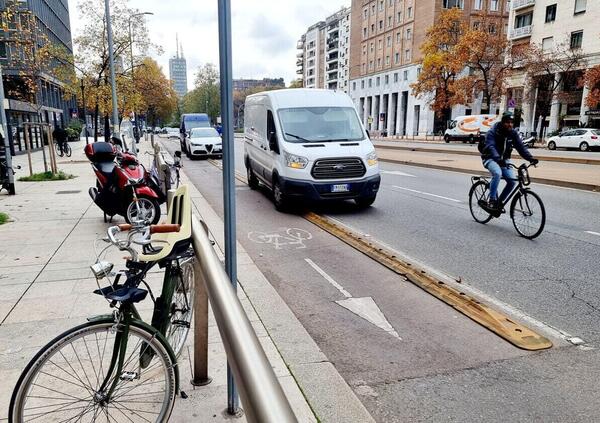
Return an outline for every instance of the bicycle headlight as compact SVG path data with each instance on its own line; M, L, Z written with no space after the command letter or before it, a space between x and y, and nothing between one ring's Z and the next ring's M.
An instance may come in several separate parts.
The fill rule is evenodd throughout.
M91 269L96 279L99 280L108 276L109 276L114 266L113 263L108 262L104 261L100 261L91 266Z
M373 151L367 155L366 158L367 164L370 166L374 166L378 164L378 158L376 152L377 151Z
M284 152L284 156L286 164L286 166L295 169L305 169L308 164L308 159L305 157L300 156Z

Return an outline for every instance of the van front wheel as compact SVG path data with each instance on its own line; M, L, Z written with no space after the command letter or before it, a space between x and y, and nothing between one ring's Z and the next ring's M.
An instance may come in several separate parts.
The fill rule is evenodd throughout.
M249 164L247 168L247 181L248 185L251 190L255 190L258 188L259 184L258 178L257 178Z
M288 202L280 183L276 176L273 182L273 199L276 210L281 212L285 212L288 206Z

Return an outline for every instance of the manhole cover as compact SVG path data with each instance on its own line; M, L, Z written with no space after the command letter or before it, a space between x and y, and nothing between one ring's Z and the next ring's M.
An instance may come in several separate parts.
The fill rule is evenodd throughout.
M66 190L64 191L59 191L55 193L57 194L76 194L81 192L81 190Z

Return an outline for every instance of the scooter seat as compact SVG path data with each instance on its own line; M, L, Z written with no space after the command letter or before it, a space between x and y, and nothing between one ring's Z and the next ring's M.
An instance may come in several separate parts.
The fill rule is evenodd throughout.
M94 164L100 172L104 174L107 178L111 175L116 165L113 161L109 162L98 162L94 163Z

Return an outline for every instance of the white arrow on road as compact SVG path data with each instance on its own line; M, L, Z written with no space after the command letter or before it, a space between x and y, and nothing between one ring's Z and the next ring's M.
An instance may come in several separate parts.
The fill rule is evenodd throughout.
M401 338L391 325L375 302L371 297L355 298L321 268L311 260L306 257L305 261L326 280L346 297L347 299L335 301L336 303L395 337L401 340Z

